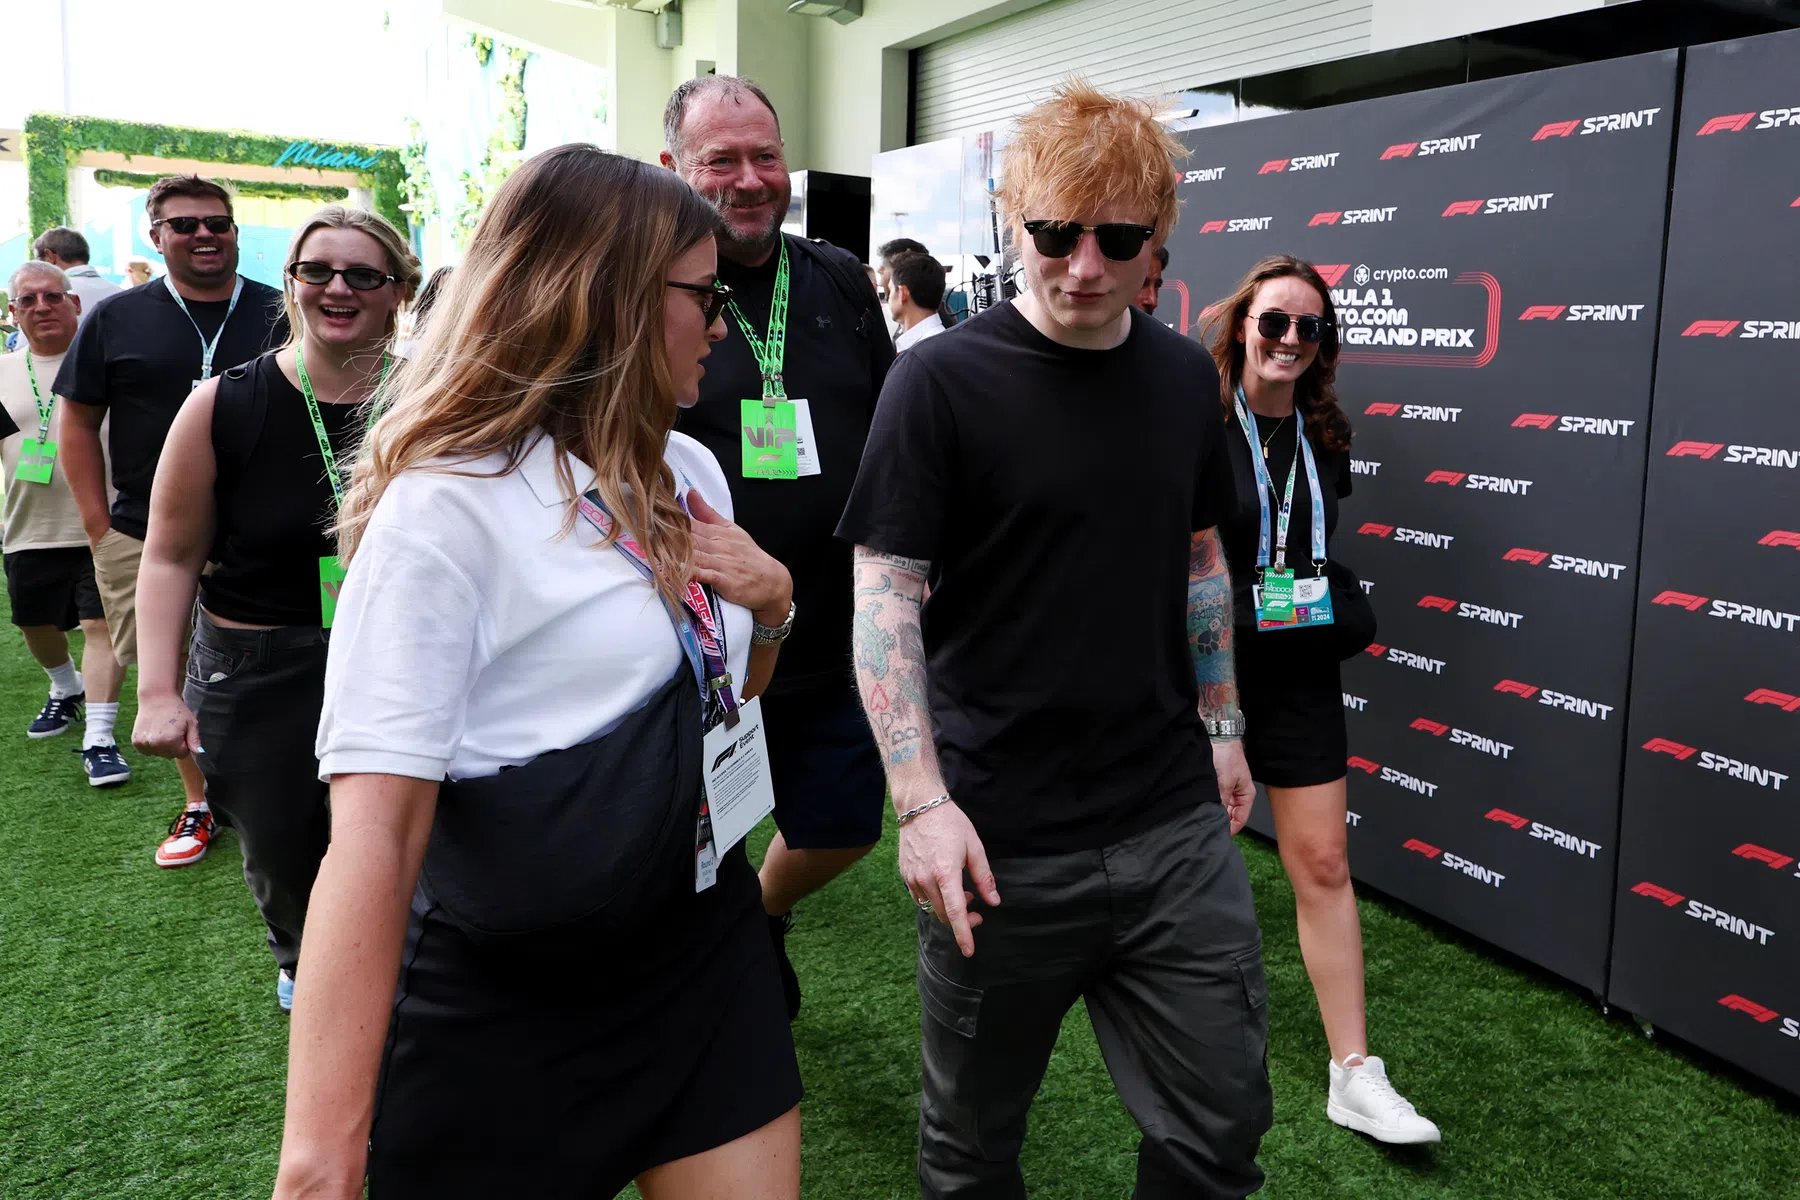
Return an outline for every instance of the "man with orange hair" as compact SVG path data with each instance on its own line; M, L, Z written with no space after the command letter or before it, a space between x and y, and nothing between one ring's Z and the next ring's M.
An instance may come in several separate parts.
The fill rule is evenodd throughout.
M1259 934L1245 866L1231 843L1251 802L1232 658L1231 588L1216 528L1233 502L1216 371L1206 350L1133 307L1154 253L1176 221L1175 160L1182 152L1148 106L1071 82L1021 120L998 195L1026 272L1026 291L902 356L887 378L839 536L856 545L853 659L900 823L900 871L918 909L923 1082L919 1179L926 1200L1024 1197L1018 1159L1028 1112L1067 1010L1082 997L1121 1098L1142 1129L1135 1197L1240 1197L1262 1184L1256 1149L1273 1116L1266 1066L1266 992Z

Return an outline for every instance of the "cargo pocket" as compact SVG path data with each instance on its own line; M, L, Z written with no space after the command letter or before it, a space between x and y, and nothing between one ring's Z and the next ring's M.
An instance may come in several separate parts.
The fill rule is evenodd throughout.
M1245 1008L1244 1033L1244 1045L1247 1067L1254 1073L1267 1074L1267 989L1265 969L1259 946L1233 957L1234 966L1240 985Z
M922 1009L934 1020L946 1029L962 1037L973 1039L977 1031L983 991L950 980L933 965L921 944L918 979Z

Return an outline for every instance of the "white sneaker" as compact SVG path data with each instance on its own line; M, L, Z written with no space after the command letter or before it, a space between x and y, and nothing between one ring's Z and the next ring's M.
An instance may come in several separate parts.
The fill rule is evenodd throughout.
M1441 1132L1433 1122L1419 1115L1413 1105L1397 1092L1388 1079L1384 1062L1379 1058L1352 1055L1345 1066L1331 1062L1327 1110L1328 1117L1337 1124L1366 1134L1384 1143L1397 1144L1437 1143L1441 1141Z

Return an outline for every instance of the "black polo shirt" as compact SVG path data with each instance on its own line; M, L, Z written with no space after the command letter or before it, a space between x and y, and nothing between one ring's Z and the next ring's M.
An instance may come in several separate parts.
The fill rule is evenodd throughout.
M1109 350L1079 350L1051 341L1004 303L906 352L889 375L839 535L849 543L931 562L931 594L922 611L929 708L945 782L993 856L1059 853L1107 846L1219 798L1187 635L1187 588L1192 532L1220 525L1232 501L1215 365L1203 347L1133 309L1127 341Z
M784 235L788 243L790 282L784 374L787 395L807 399L823 472L787 481L743 477L739 402L762 395L760 371L746 339L729 313L724 317L729 333L707 357L697 406L679 413L676 428L700 441L715 455L730 481L736 522L791 571L797 615L795 627L780 656L771 691L777 694L825 687L849 688L851 601L850 547L833 536L861 460L878 393L894 356L872 287L851 254ZM773 254L763 266L747 268L720 257L719 274L760 337L765 336L779 257ZM820 258L827 253L840 258L844 281L835 282ZM852 291L863 304L857 308L845 291Z
M83 322L54 383L55 394L83 404L110 410L109 450L116 497L112 509L112 528L140 541L146 534L151 487L163 444L174 419L200 375L203 354L202 337L210 341L226 317L230 301L187 302L190 321L161 279L102 299ZM239 302L220 338L211 367L215 376L285 342L289 333L279 291L246 278Z

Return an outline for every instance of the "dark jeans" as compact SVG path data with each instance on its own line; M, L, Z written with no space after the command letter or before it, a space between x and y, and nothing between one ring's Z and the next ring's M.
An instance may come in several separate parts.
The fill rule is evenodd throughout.
M322 702L327 653L326 634L316 626L243 631L219 626L201 610L192 639L183 698L196 717L204 753L194 756L205 778L207 799L221 820L238 830L246 882L268 930L268 941L279 969L295 971L308 899L330 836L329 787L319 780L315 743Z
M1258 928L1245 865L1231 840L1223 807L1208 801L1187 815L1098 851L993 861L1001 906L982 909L973 958L963 959L949 930L921 913L918 973L923 1036L919 1177L924 1200L1021 1200L1026 1194L1018 1163L1029 1108L1049 1061L1063 1018L1078 996L1084 997L1098 1042L1120 1097L1142 1130L1135 1198L1242 1197L1264 1181L1255 1159L1261 1137L1272 1125L1272 1099L1266 1066L1266 989Z

